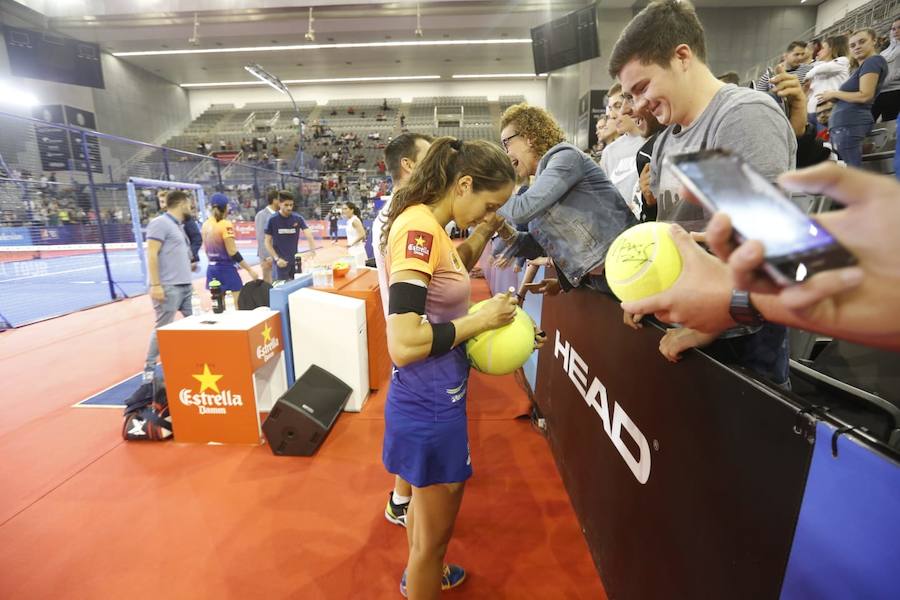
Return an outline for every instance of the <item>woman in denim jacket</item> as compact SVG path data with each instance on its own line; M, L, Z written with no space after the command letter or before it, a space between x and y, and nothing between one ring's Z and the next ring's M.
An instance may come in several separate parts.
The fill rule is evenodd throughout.
M602 273L606 250L620 233L637 222L624 200L602 170L584 153L574 146L564 142L563 132L551 115L541 108L522 103L510 107L501 118L501 141L520 179L535 176L533 183L524 193L514 195L498 213L508 222L498 232L506 244L502 252L503 257L523 256L530 259L545 256L552 257L560 280L546 280L540 291L551 294L583 285L608 292ZM518 232L512 225L528 225L528 233Z

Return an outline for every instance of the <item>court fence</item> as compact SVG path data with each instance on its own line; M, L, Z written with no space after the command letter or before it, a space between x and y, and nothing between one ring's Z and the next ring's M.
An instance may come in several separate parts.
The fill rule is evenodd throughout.
M300 173L281 172L123 138L78 127L0 112L0 239L0 331L147 292L146 281L141 268L146 224L161 212L156 189L141 187L134 202L128 200L128 183L133 177L198 185L207 198L215 192L225 192L231 200L230 213L232 220L251 221L271 188L294 192L298 210L310 216L318 212L319 174L307 161Z

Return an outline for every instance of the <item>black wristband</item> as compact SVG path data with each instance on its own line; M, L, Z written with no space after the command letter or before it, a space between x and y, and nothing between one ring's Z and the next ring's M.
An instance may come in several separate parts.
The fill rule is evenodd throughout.
M240 252L236 252L235 254L231 255L231 257L235 263L239 263L243 261L244 260Z
M389 286L389 314L403 314L411 312L421 315L425 314L426 301L427 297L427 288L421 285L407 282L399 282Z
M429 356L436 356L445 354L451 350L456 337L455 326L451 321L447 323L432 324L433 337L431 351Z

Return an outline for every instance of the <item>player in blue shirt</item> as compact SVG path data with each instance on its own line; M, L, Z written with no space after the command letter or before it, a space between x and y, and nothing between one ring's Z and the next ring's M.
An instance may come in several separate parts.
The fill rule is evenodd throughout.
M295 264L294 257L298 249L299 233L302 229L308 241L311 254L311 259L315 259L315 240L303 217L293 212L294 202L293 195L283 191L280 195L280 206L279 211L270 217L265 232L265 246L274 262L274 280L292 280L295 272Z

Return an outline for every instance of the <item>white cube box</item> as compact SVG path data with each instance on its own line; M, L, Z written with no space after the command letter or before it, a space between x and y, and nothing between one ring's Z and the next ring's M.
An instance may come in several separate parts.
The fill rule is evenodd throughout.
M369 394L369 378L366 319L366 306L363 300L303 287L289 296L290 320L294 368L297 379L314 363L345 382L353 391L344 410L356 412L361 410Z

